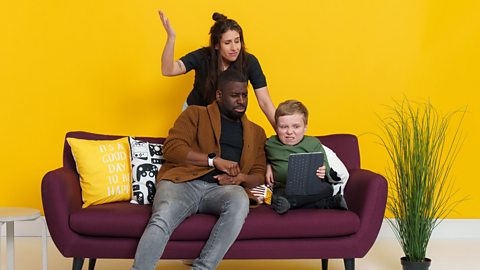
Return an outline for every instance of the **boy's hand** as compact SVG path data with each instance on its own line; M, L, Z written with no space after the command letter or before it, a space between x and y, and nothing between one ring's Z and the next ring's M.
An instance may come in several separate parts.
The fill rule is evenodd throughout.
M317 177L319 177L321 179L325 179L326 172L326 168L324 164L323 166L319 167L316 172Z
M273 173L272 169L271 164L267 164L266 169L266 183L265 183L268 187L272 187L274 184L274 180Z

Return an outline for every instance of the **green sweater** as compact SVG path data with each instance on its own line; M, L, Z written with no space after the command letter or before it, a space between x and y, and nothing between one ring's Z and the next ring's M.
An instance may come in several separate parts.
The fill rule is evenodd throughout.
M310 136L304 136L301 142L295 145L287 145L282 143L279 139L277 135L274 135L269 138L266 143L265 148L268 162L271 164L272 168L273 174L275 181L280 183L285 184L287 175L288 167L288 158L290 154L297 153L323 152L325 155L325 151L320 141L316 137ZM330 171L327 158L325 156L324 161L325 159L326 172Z

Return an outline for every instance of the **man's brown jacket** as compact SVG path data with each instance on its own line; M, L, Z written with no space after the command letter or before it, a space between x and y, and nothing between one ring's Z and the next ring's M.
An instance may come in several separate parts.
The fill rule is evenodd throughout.
M173 182L183 182L196 179L204 175L213 170L213 169L206 166L197 166L185 163L187 153L191 150L202 153L215 153L220 156L221 113L216 101L206 107L198 106L189 106L178 118L170 130L167 138L164 143L163 155L166 161L162 166L157 176L157 182L161 180L169 180ZM263 184L265 175L266 165L266 159L264 148L266 137L264 130L259 126L248 120L245 114L241 119L243 130L243 148L240 163L241 173L252 175L259 175L263 182L259 183L247 183L251 186Z

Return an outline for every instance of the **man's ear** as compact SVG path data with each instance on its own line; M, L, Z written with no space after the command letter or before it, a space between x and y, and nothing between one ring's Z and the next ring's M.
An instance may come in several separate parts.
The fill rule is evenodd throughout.
M222 93L221 90L216 90L216 100L219 101L220 101L221 97L222 97Z

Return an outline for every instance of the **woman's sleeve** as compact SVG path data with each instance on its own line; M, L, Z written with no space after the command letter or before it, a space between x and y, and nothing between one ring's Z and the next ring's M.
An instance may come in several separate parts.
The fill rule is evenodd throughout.
M204 47L199 49L191 52L180 58L179 60L181 60L185 66L186 70L185 74L186 73L193 69L197 69L202 63L202 62L206 61L206 55L204 49L205 51Z
M257 58L253 55L252 54L248 54L248 68L247 66L248 78L249 80L252 85L253 89L257 89L268 86L267 85L266 78L263 72L259 62Z

